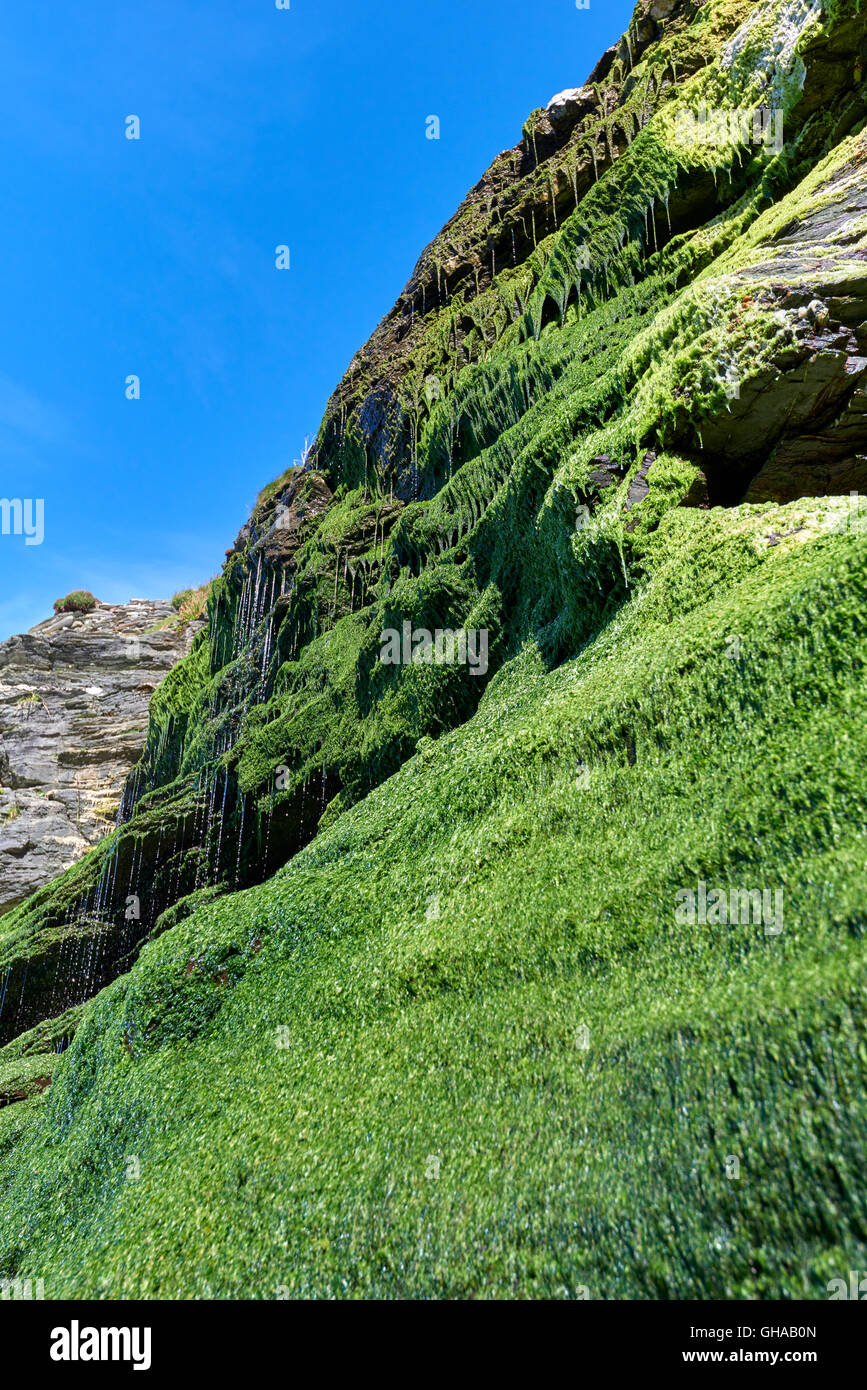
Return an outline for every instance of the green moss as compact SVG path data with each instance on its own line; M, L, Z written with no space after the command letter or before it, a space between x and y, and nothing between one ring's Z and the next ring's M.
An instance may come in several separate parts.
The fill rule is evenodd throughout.
M776 378L796 338L794 314L779 309L777 279L847 295L863 275L864 219L830 231L824 216L861 178L865 92L848 89L818 110L800 86L814 24L780 54L773 87L787 118L783 151L682 145L677 117L703 103L729 110L761 101L780 4L716 0L681 13L643 53L636 27L598 94L599 105L563 143L533 113L522 149L503 155L422 258L405 297L358 357L331 402L309 461L267 486L207 597L208 629L153 696L146 750L126 789L119 826L96 851L0 924L0 985L11 999L0 1028L32 1031L0 1052L0 1066L25 1096L52 1044L42 1020L98 989L47 1093L0 1108L0 1273L55 1271L59 1296L431 1296L818 1297L831 1270L864 1261L863 825L865 541L839 531L845 498L700 511L704 431L728 417L728 388ZM387 667L378 659L384 629L485 628L491 665L483 680L456 666ZM786 927L683 928L675 917L676 894L699 883L784 893ZM142 918L126 922L127 893L141 894ZM792 232L801 232L806 261L788 256Z
M64 597L54 601L54 610L56 614L67 613L87 613L96 608L98 600L89 591L72 591Z
M201 907L214 901L226 891L224 885L212 885L196 891L176 901L159 916L150 936L154 938L171 929L191 915Z
M40 1053L59 1052L70 1042L79 1023L83 1006L76 1006L57 1018L47 1019L41 1022L33 1029L23 1033L0 1049L0 1061L10 1061Z
M833 505L801 502L792 507L669 513L659 530L651 577L583 655L548 674L529 651L501 671L470 724L427 745L386 785L341 817L269 884L206 906L147 946L138 965L91 1005L56 1075L43 1120L23 1137L3 1187L4 1269L26 1276L48 1261L56 1295L275 1297L280 1285L299 1296L575 1296L583 1284L594 1297L822 1297L829 1265L863 1260L864 1013L864 843L857 789L863 749L867 542L832 534ZM784 891L784 928L680 926L674 917L678 891L698 882ZM810 515L807 538L769 547L766 535ZM125 1177L130 1152L140 1159L140 1181ZM738 658L726 655L731 632L742 637ZM725 1175L732 1154L741 1163L737 1182Z
M51 1083L52 1070L56 1060L56 1054L49 1053L42 1055L38 1054L7 1061L0 1061L0 1107L27 1100L42 1093Z

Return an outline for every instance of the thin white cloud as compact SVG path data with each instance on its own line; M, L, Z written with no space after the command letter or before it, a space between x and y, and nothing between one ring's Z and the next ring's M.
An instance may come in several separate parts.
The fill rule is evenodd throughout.
M34 393L0 373L0 430L23 439L53 444L63 442L66 434L66 426L62 417L54 407L38 398Z

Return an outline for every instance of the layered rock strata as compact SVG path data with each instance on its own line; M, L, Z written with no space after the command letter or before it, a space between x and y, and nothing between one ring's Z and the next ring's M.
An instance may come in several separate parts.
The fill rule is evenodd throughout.
M0 914L9 910L74 863L115 825L126 776L142 754L147 727L149 699L164 676L188 651L199 624L179 625L170 602L136 599L125 605L100 604L91 614L60 614L0 644Z

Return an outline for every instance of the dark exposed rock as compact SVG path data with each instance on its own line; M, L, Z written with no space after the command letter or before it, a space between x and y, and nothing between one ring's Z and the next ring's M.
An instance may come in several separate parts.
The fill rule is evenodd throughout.
M591 465L595 465L592 470L590 477L591 482L597 489L602 490L615 485L621 481L625 468L623 464L614 460L607 454L601 454L590 460Z
M862 309L867 297L867 267L859 269L860 253L849 256L844 269L830 269L846 244L847 231L867 214L867 183L851 176L858 172L857 156L856 163L834 176L839 195L780 229L752 265L740 272L745 304L755 299L769 320L787 329L787 339L762 369L751 371L749 362L743 364L744 378L727 406L700 422L702 461L711 503L791 501L800 496L825 496L867 488L867 414L865 410L867 356Z
M270 564L285 566L289 564L306 537L333 499L332 491L320 473L298 471L293 473L286 487L279 493L269 527L264 532L259 542L262 553Z
M711 506L707 475L700 467L697 473L680 502L680 506L707 509Z
M656 452L648 451L643 458L638 470L630 482L627 494L626 510L630 511L648 495L650 488L647 478L648 473L657 456Z

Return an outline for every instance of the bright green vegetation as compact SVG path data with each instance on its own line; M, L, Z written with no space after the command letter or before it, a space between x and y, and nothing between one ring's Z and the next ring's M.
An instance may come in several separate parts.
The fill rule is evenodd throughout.
M54 600L54 613L89 613L96 607L98 600L88 591L71 591L65 597Z
M147 635L169 629L177 629L189 622L205 619L207 615L207 601L211 583L179 591L172 596L171 603L177 615L160 620L149 629Z
M409 287L336 390L309 463L264 488L218 579L175 605L207 604L208 626L152 698L147 748L127 787L118 828L71 870L4 918L0 932L0 1089L15 1100L0 1108L0 1276L44 1278L49 1297L390 1297L824 1297L827 1280L867 1260L864 992L866 537L817 471L789 506L743 504L744 490L795 426L822 440L837 426L823 400L854 411L867 287L865 91L841 71L833 100L819 97L808 60L826 38L817 12L806 19L803 43L775 47L783 0L678 5L658 41L642 48L635 24L598 92L599 108L558 143L541 110L425 254ZM772 97L787 114L784 149L681 144L675 136L679 111L757 105ZM382 631L412 627L488 630L489 677L452 665L383 666ZM678 921L678 895L698 887L783 894L783 930ZM823 22L848 52L867 43L867 16L843 0ZM841 315L831 346L806 349L817 293Z
M206 584L178 592L173 596L171 602L183 622L201 618L206 615L207 600L210 584Z
M51 1276L52 1295L276 1297L279 1284L299 1295L575 1295L582 1283L594 1297L800 1296L819 1293L834 1270L863 1264L865 1227L864 822L867 541L827 534L828 503L727 513L680 512L659 528L656 574L580 657L547 674L530 648L502 672L465 728L434 741L264 886L204 908L144 949L138 966L90 1007L59 1072L41 1126L23 1146L4 1202L5 1263L22 1275ZM784 928L676 926L675 894L697 882L784 889ZM769 547L765 537L801 526L787 544ZM140 1158L140 1180L125 1179L128 1156ZM740 1156L740 1180L725 1177L730 1155ZM730 633L741 635L740 659L727 657Z

